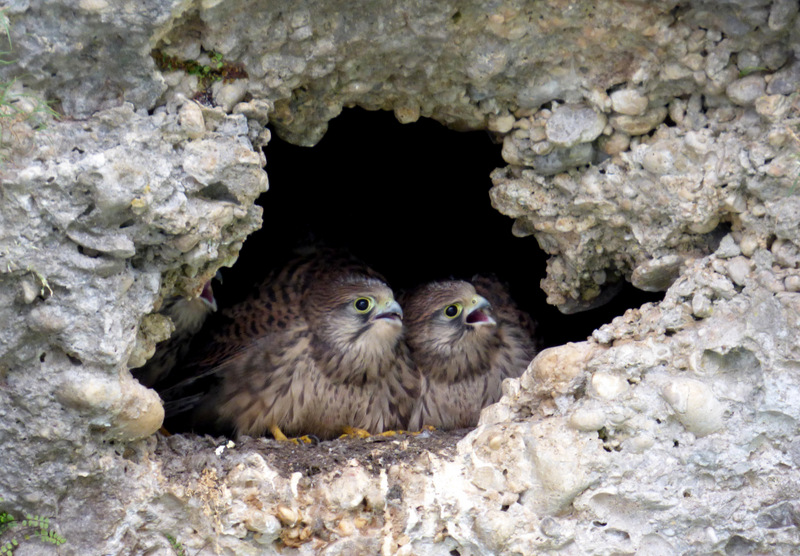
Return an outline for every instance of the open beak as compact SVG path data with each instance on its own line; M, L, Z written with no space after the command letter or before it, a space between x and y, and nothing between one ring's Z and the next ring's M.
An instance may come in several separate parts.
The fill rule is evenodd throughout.
M476 295L471 301L470 306L466 312L465 323L473 325L495 325L496 321L488 314L488 311L491 307L490 303L483 296Z
M399 323L402 323L403 312L399 304L394 299L389 302L385 302L374 317L374 320L385 319Z
M199 297L210 307L211 311L217 311L217 303L212 290L211 281L207 281L204 286L202 291Z

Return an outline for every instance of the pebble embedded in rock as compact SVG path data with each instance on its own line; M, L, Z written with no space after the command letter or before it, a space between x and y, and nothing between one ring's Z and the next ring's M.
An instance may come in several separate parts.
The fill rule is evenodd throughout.
M608 400L614 399L629 389L629 385L623 377L609 373L597 372L592 375L591 386L594 393L601 398Z
M570 426L581 431L595 431L599 430L605 426L606 416L602 410L598 409L579 408L570 416L569 421Z
M647 261L637 266L634 270L631 277L631 283L636 287L645 291L664 291L677 279L679 275L684 262L682 257L678 255L668 255Z
M198 105L192 101L187 101L180 109L178 113L179 124L186 134L191 139L198 139L206 133L205 122L202 111Z
M624 89L615 91L610 94L613 110L621 114L632 116L639 116L645 113L649 102L646 96L634 89Z
M750 276L752 267L750 260L742 256L738 256L728 260L726 264L728 277L738 286L745 286L748 278Z
M572 147L578 144L592 142L602 133L607 121L605 115L585 105L572 105L568 104L557 107L546 123L545 130L549 141L560 147Z
M733 82L727 87L726 92L727 96L736 104L742 106L748 106L753 104L756 99L765 94L766 85L763 77L759 75L749 75Z
M650 109L640 116L617 115L612 115L609 121L614 129L630 136L636 136L646 134L652 130L666 118L668 111L667 107L656 107Z
M661 393L664 398L674 410L677 417L685 427L699 437L705 436L718 431L723 427L723 421L724 407L714 395L711 389L707 384L693 379L683 378L677 378L665 385Z
M729 233L720 240L719 246L715 252L716 256L723 259L728 259L739 256L741 254L741 250L733 237Z

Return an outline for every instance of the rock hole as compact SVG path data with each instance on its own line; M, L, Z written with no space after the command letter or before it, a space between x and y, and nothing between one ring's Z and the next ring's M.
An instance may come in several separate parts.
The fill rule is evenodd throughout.
M510 507L510 505L506 504L501 506L501 511L504 512L508 511L508 510Z
M767 250L771 250L773 244L777 238L776 234L771 234L767 237L766 242L766 248Z
M663 299L663 293L641 292L626 282L614 300L599 308L568 316L546 303L546 297L537 284L544 277L547 258L534 237L518 238L511 235L512 220L491 208L489 193L492 183L489 176L494 169L507 166L491 136L485 132L457 132L424 118L413 124L400 124L391 112L349 109L330 122L328 132L314 148L299 147L281 140L276 133L265 149L270 188L257 202L264 208L264 227L247 239L235 268L224 270L224 286L217 297L221 307L240 300L252 284L268 273L267 261L287 259L292 249L310 240L348 249L384 274L396 292L428 281L454 277L468 279L476 273L490 272L507 282L514 300L538 321L541 344L546 347L585 339L597 328L632 307Z
M46 358L46 353L43 352L40 356L39 359L41 363L45 362Z
M77 249L80 254L90 258L99 258L102 254L100 252L94 249L81 245L77 245Z
M223 283L214 290L220 309L241 301L261 279L296 248L313 241L347 249L384 274L396 292L425 282L453 277L469 279L476 273L493 273L506 282L515 301L539 323L540 346L548 347L586 339L594 330L633 307L663 299L663 293L642 292L625 281L614 299L601 307L567 316L548 303L538 283L544 278L548 255L542 251L534 237L517 238L511 232L513 221L492 208L489 196L491 171L508 165L501 157L501 148L486 131L457 132L425 117L412 124L400 124L392 112L349 109L329 122L328 132L314 148L300 147L281 140L274 129L272 141L265 147L270 188L257 202L264 208L262 229L247 238L235 267L222 269ZM223 184L211 184L201 192L204 197L227 200L228 191Z
M490 205L491 171L507 165L501 156L501 148L485 131L457 132L424 118L413 124L400 124L391 112L348 109L330 122L328 132L314 148L300 147L283 141L275 134L265 149L270 188L257 202L264 208L263 227L247 239L235 267L223 270L223 285L214 289L220 308L239 302L278 262L289 257L293 249L311 241L346 248L384 274L396 292L424 282L452 277L469 279L475 273L493 273L506 282L515 301L536 320L542 348L586 339L594 330L633 307L663 299L663 293L642 292L625 281L616 297L601 307L568 316L549 304L538 283L544 277L548 257L539 247L535 237L517 238L511 234L513 220L494 210ZM234 200L224 184L209 184L200 194L215 200Z
M738 535L733 535L724 546L725 554L729 556L743 556L752 554L757 543L753 541Z
M610 528L612 529L606 529L605 534L613 538L618 542L624 542L629 540L630 536L627 532L617 529Z
M452 556L460 556L460 551L456 549L453 549L448 553Z
M676 448L680 446L679 441L677 440L673 440L673 447L677 447Z
M96 208L94 203L88 203L86 207L79 216L80 217L78 218L87 216L92 213L95 209Z
M231 202L235 204L240 204L234 194L233 195L224 183L217 182L207 186L199 191L199 195L208 199L222 201Z
M66 354L68 359L72 365L76 366L80 366L83 364L81 360L77 357L70 354Z

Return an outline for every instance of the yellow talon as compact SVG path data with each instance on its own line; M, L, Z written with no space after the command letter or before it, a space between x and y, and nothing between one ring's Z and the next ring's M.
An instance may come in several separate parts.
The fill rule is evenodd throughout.
M284 442L289 440L277 425L271 425L269 429L273 437L277 441Z
M370 437L371 435L367 430L355 427L345 426L343 428L344 434L339 438L360 438L362 439Z
M272 425L269 429L275 440L281 442L291 442L299 446L301 443L308 444L313 444L314 440L306 435L300 437L294 438L288 438L280 429L277 425Z

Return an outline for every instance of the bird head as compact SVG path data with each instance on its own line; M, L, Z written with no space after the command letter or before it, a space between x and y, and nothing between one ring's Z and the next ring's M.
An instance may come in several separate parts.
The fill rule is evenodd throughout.
M406 301L408 336L409 345L414 351L447 356L452 353L471 349L495 335L496 324L489 301L477 293L470 283L462 281L433 282L413 292Z
M403 312L389 287L379 279L355 275L334 280L324 291L325 300L320 299L312 305L321 309L312 319L315 331L330 345L334 345L343 350L362 349L373 352L393 349L403 333Z

